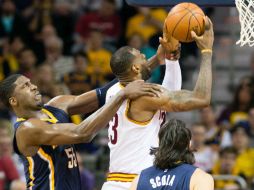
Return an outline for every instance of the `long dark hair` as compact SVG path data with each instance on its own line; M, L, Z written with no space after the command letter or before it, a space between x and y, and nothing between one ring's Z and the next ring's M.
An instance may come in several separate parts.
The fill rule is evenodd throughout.
M173 119L166 123L162 126L159 132L159 147L157 148L151 148L151 154L156 156L155 157L154 164L157 168L162 169L166 169L174 167L178 165L183 162L185 163L192 164L195 162L193 151L189 148L191 138L191 134L190 129L186 128L185 123L179 120Z
M250 77L244 77L240 83L236 88L234 93L233 100L230 106L231 110L234 111L239 111L240 107L240 102L239 95L242 89L244 88L248 88L250 95L251 98L249 104L247 104L245 110L242 110L248 112L250 108L254 106L254 82L252 78ZM247 84L242 83L245 81L248 80Z

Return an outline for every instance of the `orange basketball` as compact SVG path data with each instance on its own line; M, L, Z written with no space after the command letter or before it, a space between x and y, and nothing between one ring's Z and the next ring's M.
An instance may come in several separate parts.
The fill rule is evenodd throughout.
M180 3L173 7L169 13L166 19L166 26L168 33L181 42L192 42L193 40L191 36L191 31L195 31L197 35L201 35L204 33L205 27L204 17L205 15L201 8L195 4L191 3Z

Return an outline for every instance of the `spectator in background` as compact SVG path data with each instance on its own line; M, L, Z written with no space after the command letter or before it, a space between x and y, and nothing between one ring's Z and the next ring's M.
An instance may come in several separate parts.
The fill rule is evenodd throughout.
M225 147L220 151L219 158L218 162L217 162L212 171L212 174L215 175L237 175L237 173L234 168L236 161L237 155L237 151L235 148L231 147ZM238 185L235 181L231 180L215 180L215 188L227 190L238 190L239 186Z
M235 91L232 103L223 110L220 115L217 121L218 124L226 126L228 128L229 128L235 124L240 121L246 121L248 116L248 112L251 107L253 106L254 98L253 89L249 86L245 85L245 83L240 83L242 84L239 84Z
M69 2L65 0L57 0L59 1L55 1L55 3L53 7L54 8L53 12L52 17L53 24L56 29L58 35L63 41L63 54L66 55L70 55L71 51L71 47L73 44L73 40L75 28L76 18L74 12L72 11L72 7L71 2Z
M91 84L94 86L101 86L114 77L111 71L110 64L111 53L107 50L103 48L102 43L103 45L103 35L100 31L96 30L91 30L90 35L86 48L86 52L89 60L89 64L87 68L87 72L91 77Z
M45 52L45 44L47 40L47 39L55 37L57 37L57 35L55 27L51 24L47 24L43 26L41 31L40 34L38 34L32 46L38 59L38 62L41 63L45 60L46 57Z
M35 68L37 60L37 59L32 49L26 48L24 48L20 51L19 56L19 71L17 73L21 74L31 79L34 77L35 73Z
M25 15L28 25L29 30L33 36L34 39L37 39L44 25L52 24L53 23L52 19L53 1L54 0L35 0L37 1L33 1L33 4L30 9Z
M45 63L48 64L53 67L53 71L55 75L55 80L59 83L65 74L70 72L73 71L74 68L73 63L73 58L68 56L64 56L62 50L63 52L63 41L59 38L55 36L53 36L51 37L46 39L45 42L45 52L46 58Z
M2 155L7 157L11 158L14 164L19 176L20 176L19 180L25 181L25 176L24 169L21 162L18 157L18 155L13 153L12 140L12 133L13 135L12 129L12 125L10 121L1 119L0 122L0 150Z
M19 179L19 175L15 165L11 156L12 152L11 138L10 137L9 131L5 125L0 125L0 188L1 190L5 190L13 180Z
M76 95L78 95L86 92L92 89L94 89L93 88L90 83L91 83L91 77L88 75L87 75L86 71L88 63L88 59L86 54L81 52L80 53L76 53L74 56L74 71L65 75L64 78L64 82L68 87L70 90L71 94Z
M250 137L250 147L254 148L254 107L253 107L249 110L248 117L248 128L251 139Z
M234 167L236 174L237 174L242 176L249 180L254 177L254 161L253 163L254 157L254 149L249 147L249 143L250 139L248 131L245 127L240 124L237 124L231 129L233 147L237 150L238 155L236 160L235 169Z
M42 64L41 66L40 64L36 70L36 75L33 79L33 81L38 87L41 93L43 98L43 102L47 104L48 100L58 95L59 95L58 92L57 87L54 76L53 71L51 66L47 64Z
M141 35L145 42L148 42L149 38L158 33L161 33L163 28L163 24L165 19L167 15L167 12L163 9L152 9L141 7L138 8L138 13L132 17L128 20L126 35L127 38L130 38L133 34L137 33Z
M101 0L100 6L98 11L89 13L88 14L86 13L82 16L79 19L76 26L76 32L84 43L90 36L90 32L95 29L101 31L104 36L105 42L108 42L112 44L116 43L120 34L121 30L121 26L120 19L117 13L116 14L116 9L115 0Z
M79 167L81 180L81 184L82 190L94 190L95 186L95 178L93 174L88 170L84 168L83 160L80 154L77 152L76 154Z
M216 158L217 160L217 155L209 146L205 145L205 137L206 127L201 124L193 124L191 128L192 136L191 147L197 152L194 152L195 160L195 161L194 165L198 167L207 172L211 171L211 170L214 165Z
M21 37L23 41L28 41L28 36L29 38L27 27L24 21L20 15L16 12L16 7L13 1L14 0L2 0L1 2L0 21L1 19L0 26L0 44L1 44L3 39L12 38L16 37L17 36Z
M11 74L16 73L18 70L19 69L18 56L20 52L24 47L24 43L21 38L17 36L18 37L11 38L7 43L6 41L6 45L3 51L3 57L0 61L1 63L0 76L0 80L4 80L3 79Z
M218 150L219 147L223 147L230 146L231 144L231 136L229 132L221 126L217 125L216 121L216 117L212 106L208 106L200 111L200 117L201 123L205 126L206 130L205 135L205 140L206 144L211 145L216 149Z

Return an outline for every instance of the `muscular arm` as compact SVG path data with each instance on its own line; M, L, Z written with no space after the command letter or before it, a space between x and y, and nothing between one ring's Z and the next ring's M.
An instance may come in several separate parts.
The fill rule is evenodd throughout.
M193 91L184 90L176 91L169 91L162 87L163 91L160 97L142 97L132 102L132 105L140 107L140 109L148 111L155 111L161 109L169 112L174 111L186 111L199 108L205 107L209 105L211 97L212 77L211 61L212 57L212 53L203 53L202 58L200 72L197 80L196 85Z
M93 112L103 105L104 105L105 101L105 95L108 88L109 88L117 82L117 80L116 79L102 87L85 93L78 96L68 95L64 95L56 97L49 102L48 105L61 109L68 113L69 115L82 114Z
M211 175L199 169L196 169L191 178L190 183L190 190L214 190L214 181Z
M49 124L45 122L38 119L30 119L24 122L18 129L16 133L17 143L20 151L26 156L26 148L31 147L37 147L41 145L52 145L73 144L85 142L89 142L96 134L99 130L106 126L107 124L114 115L118 109L125 98L125 97L122 91L120 91L117 96L116 96L109 102L104 106L89 117L78 125L70 123L60 124Z
M18 147L21 153L27 156L29 156L37 151L40 145L51 145L74 144L84 142L88 142L95 136L98 131L107 125L110 120L115 114L121 105L124 99L135 99L141 96L146 95L155 96L159 93L160 89L156 85L144 83L143 81L136 81L129 84L115 96L104 106L82 122L78 125L73 124L69 123L63 124L49 124L37 118L33 118L23 122L16 132L16 138ZM31 148L32 150L33 153L31 153Z

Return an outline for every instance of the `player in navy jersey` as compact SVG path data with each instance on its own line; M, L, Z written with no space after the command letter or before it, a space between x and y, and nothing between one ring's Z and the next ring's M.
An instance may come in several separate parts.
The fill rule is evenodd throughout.
M109 121L114 115L122 103L127 98L134 99L140 96L145 95L155 96L159 91L155 85L149 84L139 81L131 84L121 91L109 102L93 114L78 125L70 123L69 115L84 113L92 111L98 107L98 98L103 89L95 90L78 96L66 95L56 97L51 100L45 105L43 105L41 96L36 86L30 82L28 78L22 75L16 74L8 77L0 83L0 96L2 101L12 109L18 118L16 123L13 143L15 152L19 154L24 165L27 183L27 189L32 190L77 190L81 189L79 173L74 144L88 142L92 139L99 130L106 126Z
M211 175L199 169L192 165L195 161L193 152L190 148L191 137L191 133L189 129L185 127L185 123L179 120L173 119L168 122L162 126L159 132L159 148L151 148L151 154L155 155L154 165L142 171L140 175L133 181L132 186L130 190L214 190L214 183L213 179Z

